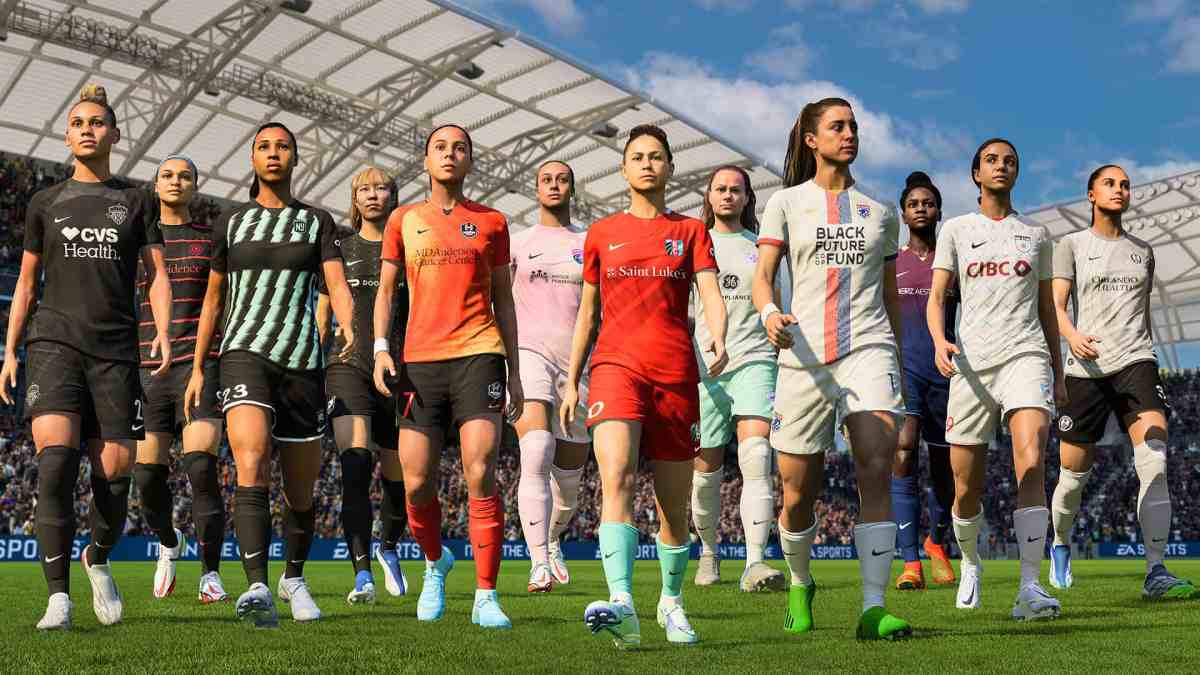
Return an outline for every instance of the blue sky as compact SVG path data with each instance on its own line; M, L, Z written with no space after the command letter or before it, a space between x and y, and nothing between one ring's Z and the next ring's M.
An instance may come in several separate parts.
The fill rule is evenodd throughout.
M1195 0L1085 1L1058 2L952 0L458 0L469 6L644 90L772 163L782 163L788 130L804 103L833 93L853 100L864 140L855 171L860 180L888 195L897 192L909 170L922 169L932 174L946 195L948 216L973 208L976 192L968 173L971 154L982 139L999 134L1013 139L1022 157L1022 172L1016 195L1019 209L1082 198L1086 173L1099 164L1117 160L1139 182L1200 168L1200 2Z

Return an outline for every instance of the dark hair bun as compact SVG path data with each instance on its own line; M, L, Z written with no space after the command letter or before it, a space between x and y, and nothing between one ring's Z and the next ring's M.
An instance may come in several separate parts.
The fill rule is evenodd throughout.
M933 184L932 180L925 172L919 171L915 171L910 173L906 180L906 187L911 188L921 186L932 186Z

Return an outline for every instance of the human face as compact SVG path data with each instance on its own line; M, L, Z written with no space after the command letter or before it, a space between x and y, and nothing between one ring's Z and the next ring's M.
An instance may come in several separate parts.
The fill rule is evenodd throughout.
M435 132L430 140L425 160L425 167L430 176L439 183L461 183L470 170L472 163L467 135L461 130L455 127L443 127Z
M93 102L81 102L74 106L69 113L66 135L66 143L72 154L79 159L103 158L109 156L112 146L120 139L120 132L111 122L104 107Z
M1093 183L1088 192L1088 200L1102 211L1110 213L1122 213L1128 209L1130 201L1130 179L1123 169L1116 167L1108 167L1102 171Z
M940 219L941 215L933 192L927 188L919 187L911 190L908 194L905 202L902 206L903 210L903 220L910 230L921 231L934 226Z
M831 106L824 111L817 122L816 131L805 133L805 144L826 162L838 165L849 165L856 159L859 147L858 125L851 108L844 106Z
M556 209L567 203L571 196L571 172L568 166L560 162L553 162L541 167L537 177L537 195L539 203L542 207L549 209Z
M716 218L723 221L738 222L748 199L746 187L740 173L732 170L727 169L718 172L712 179L707 197L710 206Z
M272 127L259 132L255 139L252 149L252 163L257 176L264 182L273 184L289 181L294 166L296 149L292 147L291 137L285 129Z
M387 214L387 208L392 195L392 186L378 177L373 177L356 188L354 196L356 208L365 220L376 222L384 218Z
M1006 143L996 142L985 147L981 153L979 168L975 171L974 176L984 190L1003 193L1011 191L1016 182L1018 173L1017 162L1017 156L1014 149Z
M187 206L191 201L196 191L196 178L187 162L180 159L172 159L163 163L159 170L156 178L155 189L162 204L177 208Z
M633 140L626 149L621 168L622 174L633 189L639 192L650 192L663 191L673 171L673 164L668 160L665 147L658 139L647 134Z

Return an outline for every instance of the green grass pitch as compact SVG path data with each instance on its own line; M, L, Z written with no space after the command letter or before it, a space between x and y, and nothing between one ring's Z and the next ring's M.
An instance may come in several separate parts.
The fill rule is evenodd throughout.
M1194 672L1200 657L1200 601L1148 602L1141 600L1142 561L1076 561L1076 587L1056 593L1065 606L1061 619L1024 625L1008 618L1016 587L1017 562L986 562L981 610L956 611L952 586L907 593L888 590L889 608L915 625L915 639L901 643L856 643L853 634L861 603L856 562L813 562L813 572L820 589L815 602L816 631L803 637L783 633L784 594L741 594L735 586L741 562L724 562L722 585L701 589L690 585L693 561L683 595L701 643L692 647L670 646L653 618L660 583L657 563L637 563L635 595L642 624L643 648L635 653L618 653L607 636L591 636L580 621L587 603L607 596L598 562L571 562L572 583L543 596L525 593L528 563L505 561L500 582L501 601L516 626L510 631L485 631L469 624L474 578L470 561L460 562L448 578L447 616L437 623L418 623L414 618L419 566L405 565L415 587L407 597L393 598L382 590L382 576L376 565L381 595L375 607L348 607L344 598L353 581L348 563L310 563L305 572L325 617L316 624L294 624L287 607L280 603L281 629L257 630L235 621L232 603L202 607L197 601L198 563L181 563L176 595L163 601L151 597L153 563L113 563L126 603L124 623L102 628L94 619L88 582L78 563L73 566L74 629L67 633L39 633L33 627L46 606L40 566L22 563L0 564L2 672L378 672L643 672L907 672L913 675L964 672L1118 672L1139 673ZM225 562L223 570L228 589L234 597L246 587L238 563ZM1170 568L1181 577L1200 578L1200 561L1174 561ZM272 563L272 586L283 565Z

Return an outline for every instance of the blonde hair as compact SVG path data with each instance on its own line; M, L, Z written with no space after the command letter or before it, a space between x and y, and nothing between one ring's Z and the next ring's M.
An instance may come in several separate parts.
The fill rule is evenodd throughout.
M389 187L391 193L386 210L390 212L397 197L394 179L384 171L374 166L369 166L354 176L351 182L351 203L350 218L352 227L356 232L361 228L363 217L357 206L356 198L357 190L362 186L376 182L385 184Z
M104 109L110 123L113 127L117 127L117 122L115 112L109 104L106 89L101 85L93 83L88 83L82 87L76 106L81 103L90 103L101 106ZM75 106L71 109L73 112Z

